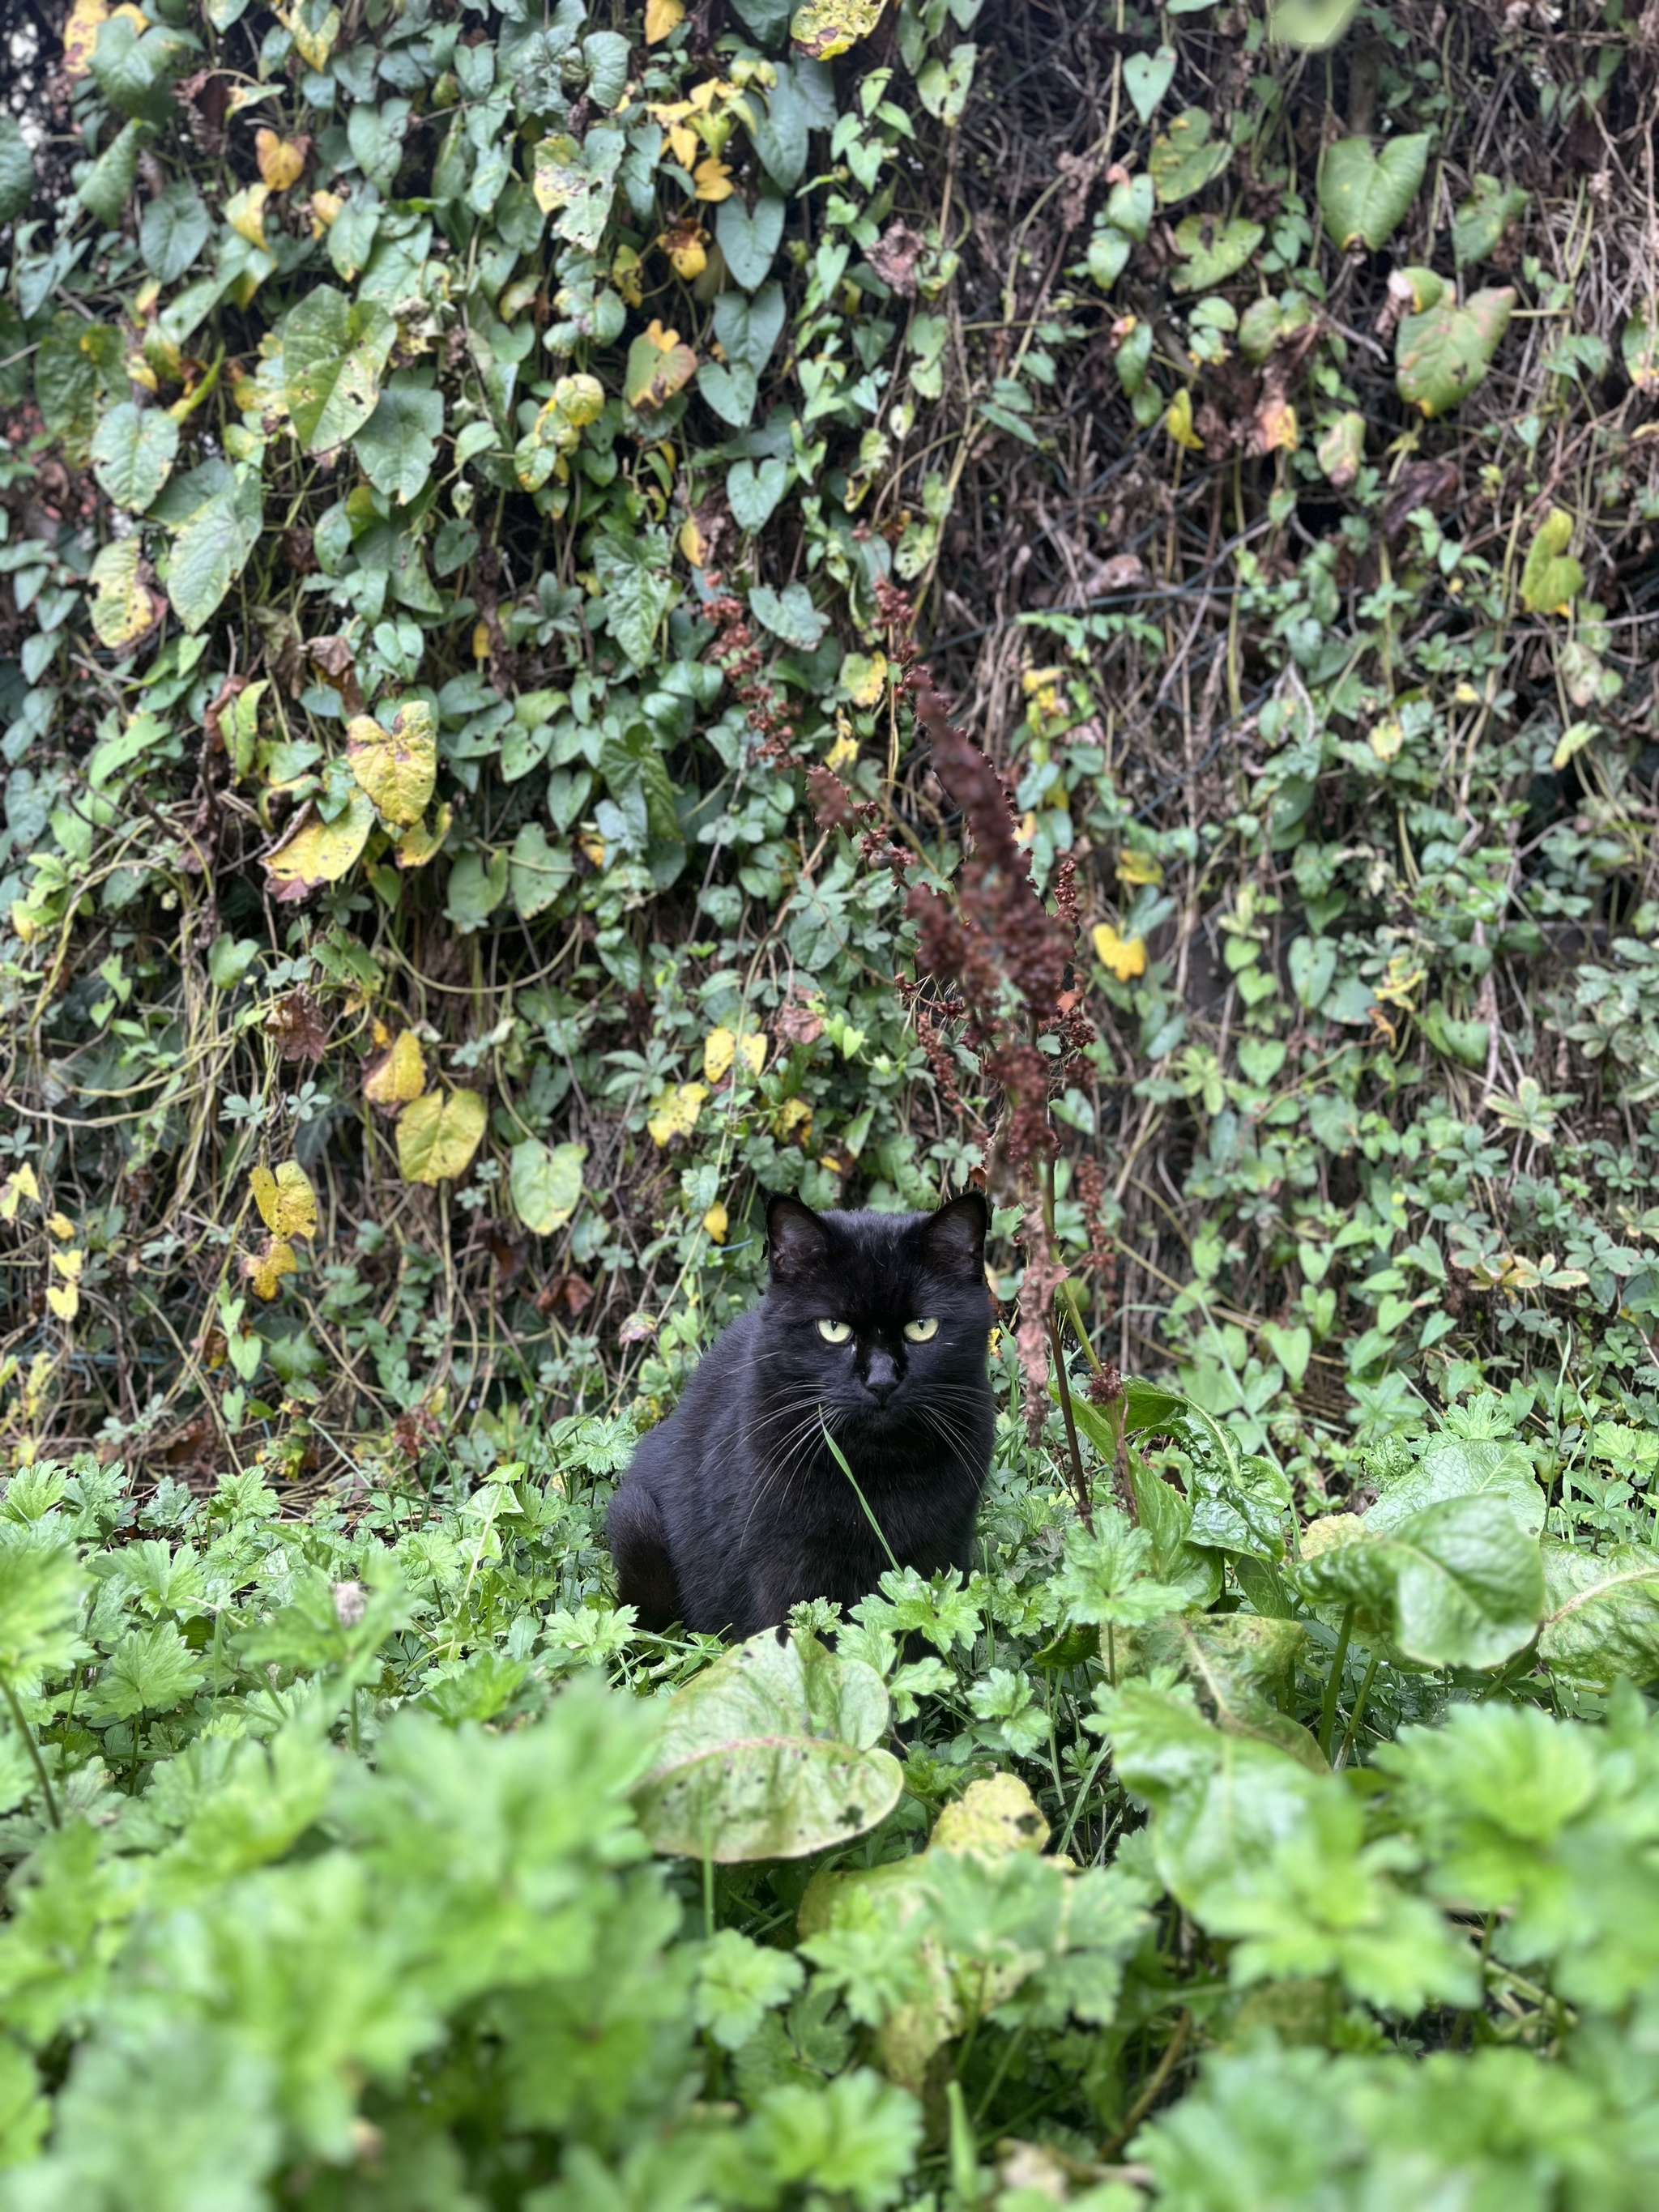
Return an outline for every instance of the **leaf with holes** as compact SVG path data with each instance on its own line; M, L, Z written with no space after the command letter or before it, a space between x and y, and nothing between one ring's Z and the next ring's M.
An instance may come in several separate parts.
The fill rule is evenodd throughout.
M1170 206L1192 197L1220 175L1230 163L1231 149L1228 141L1212 141L1212 119L1206 110L1190 109L1174 118L1166 134L1154 140L1147 164L1159 206Z
M283 322L282 357L285 398L295 431L307 453L330 453L354 437L373 416L380 399L380 379L397 338L397 324L378 301L350 300L331 287L321 286L302 297Z
M284 1238L314 1239L319 1229L319 1208L315 1192L304 1170L295 1159L280 1162L274 1173L261 1164L252 1170L250 1180L252 1195L265 1226L273 1235Z

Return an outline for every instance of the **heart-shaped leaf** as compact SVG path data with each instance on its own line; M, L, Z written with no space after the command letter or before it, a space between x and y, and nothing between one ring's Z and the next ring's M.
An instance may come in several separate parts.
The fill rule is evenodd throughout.
M715 220L716 239L732 282L747 292L757 289L767 278L783 234L784 202L770 197L760 198L752 214L747 211L741 198L735 194L720 204Z
M119 507L140 513L151 504L169 476L179 442L179 427L165 410L155 408L141 409L127 401L112 407L100 422L90 447L94 472L105 494Z
M1218 283L1246 264L1258 249L1266 234L1263 225L1237 216L1222 224L1197 215L1185 218L1175 229L1175 243L1183 264L1172 277L1172 289L1178 293L1201 291Z
M397 325L387 310L374 301L350 300L331 287L319 286L307 294L291 309L283 326L282 361L286 398L295 432L308 453L331 452L351 438L369 420L380 399L379 379L397 339Z
M551 1234L569 1221L582 1197L582 1166L588 1153L586 1145L567 1142L552 1148L533 1137L514 1146L509 1162L509 1183L514 1206L524 1226L534 1235Z
M1124 88L1141 124L1149 124L1173 79L1177 57L1169 46L1160 46L1154 54L1137 53L1125 61L1122 74Z
M1460 270L1492 255L1510 224L1524 213L1528 196L1517 186L1504 186L1498 179L1484 173L1476 176L1471 198L1459 205L1454 216L1452 232L1454 261Z
M360 857L377 820L374 804L366 792L355 790L343 811L331 823L312 817L264 864L273 884L288 887L291 896L299 896L325 883L337 881L346 874Z
M1326 149L1317 194L1328 234L1341 249L1360 241L1375 252L1383 245L1407 212L1422 182L1431 143L1430 133L1416 133L1389 140L1378 155L1367 137L1355 137L1337 142Z
M1293 940L1287 954L1287 963L1291 986L1300 1004L1308 1011L1315 1011L1322 1002L1334 978L1336 965L1336 947L1328 939L1304 935Z
M459 1176L468 1166L483 1135L487 1123L487 1109L483 1097L471 1089L459 1088L448 1091L428 1091L406 1106L397 1124L399 1170L406 1182L432 1185Z
M758 585L750 592L750 608L763 627L786 642L809 651L816 648L828 626L829 617L815 606L805 585L794 582L780 592Z
M698 366L693 349L681 343L678 332L654 320L630 345L624 370L624 395L630 405L647 410L659 408L689 381Z
M753 462L744 459L733 464L726 478L726 500L738 527L747 532L758 532L767 522L787 492L789 473L787 464L778 458L764 460L757 468Z
M1312 1334L1305 1324L1289 1328L1271 1321L1263 1324L1261 1334L1263 1342L1279 1362L1292 1390L1301 1389L1312 1356Z
M1335 489L1348 489L1356 480L1364 460L1365 418L1352 410L1334 417L1320 433L1315 449L1319 465Z
M1231 159L1231 147L1226 141L1211 141L1212 118L1204 109L1190 109L1174 118L1167 133L1154 141L1147 164L1159 206L1170 206L1192 197L1224 172Z
M0 223L9 222L27 211L33 198L35 185L33 155L17 121L9 115L0 118Z
M511 851L509 863L509 886L515 909L522 920L532 919L554 903L574 873L574 860L567 847L551 845L539 823L531 822L520 828Z
M757 382L755 370L743 362L729 363L705 362L697 374L697 389L712 410L722 420L738 430L746 428L752 417L757 395Z
M865 1832L883 1820L899 1797L903 1771L892 1754L877 1747L888 1723L888 1698L879 1675L868 1664L834 1655L810 1634L798 1632L785 1644L767 1630L726 1655L665 1703L659 1753L633 1799L643 1829L658 1852L732 1863L805 1856Z
M1585 578L1582 564L1568 552L1574 530L1573 516L1561 508L1553 508L1533 539L1522 572L1521 589L1523 605L1529 613L1566 614L1583 587Z
M1444 298L1427 313L1408 316L1401 322L1396 337L1396 384L1401 397L1431 418L1445 411L1482 382L1506 329L1516 297L1513 287L1478 292L1462 307Z
M1273 42L1301 51L1320 52L1329 48L1340 38L1357 10L1358 0L1269 0L1268 23L1269 37Z
M431 708L422 700L412 700L399 708L389 731L368 714L353 718L348 727L348 757L356 780L386 822L403 827L420 821L434 791L437 762L435 726Z

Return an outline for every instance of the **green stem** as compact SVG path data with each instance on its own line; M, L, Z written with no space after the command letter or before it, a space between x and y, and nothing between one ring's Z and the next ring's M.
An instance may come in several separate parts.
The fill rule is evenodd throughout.
M1380 1653L1373 1648L1344 1740L1335 1764L1339 1770L1346 1765L1352 1751L1362 1721L1368 1698L1376 1670Z
M1055 1848L1055 1856L1063 1856L1066 1853L1089 1793L1109 1752L1109 1743L1103 1740L1085 1777Z
M62 1823L57 1802L38 1741L24 1714L14 1687L7 1676L0 1674L0 1687L32 1760L43 1796L50 1824L55 1829L61 1829Z
M825 1441L832 1455L849 1482L895 1572L900 1571L899 1564L844 1455L830 1433L820 1411L820 1422Z
M1332 1668L1328 1681L1322 1706L1319 1741L1321 1751L1328 1762L1340 1692L1356 1608L1351 1604L1345 1609L1338 1635Z

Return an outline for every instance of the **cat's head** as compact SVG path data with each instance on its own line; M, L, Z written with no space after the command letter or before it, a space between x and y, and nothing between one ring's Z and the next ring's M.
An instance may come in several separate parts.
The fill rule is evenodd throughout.
M984 1392L988 1336L995 1313L985 1276L986 1201L972 1190L928 1214L833 1212L819 1214L795 1198L775 1198L768 1210L769 1279L764 1310L769 1387L808 1394L826 1409L877 1423L910 1419L927 1407L954 1427L970 1395Z

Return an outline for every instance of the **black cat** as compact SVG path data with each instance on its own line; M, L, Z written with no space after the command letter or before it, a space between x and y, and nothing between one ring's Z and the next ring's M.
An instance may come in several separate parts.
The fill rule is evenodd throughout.
M747 1636L782 1621L797 1601L823 1596L849 1607L873 1589L890 1561L853 1486L824 1439L834 1437L897 1561L927 1575L949 1565L968 1569L975 1517L991 1453L995 1418L986 1362L994 1310L984 1273L987 1204L972 1192L926 1215L814 1212L795 1199L776 1198L769 1207L769 1285L762 1304L729 1326L699 1363L673 1415L642 1438L609 1512L620 1601L635 1606L641 1626Z

